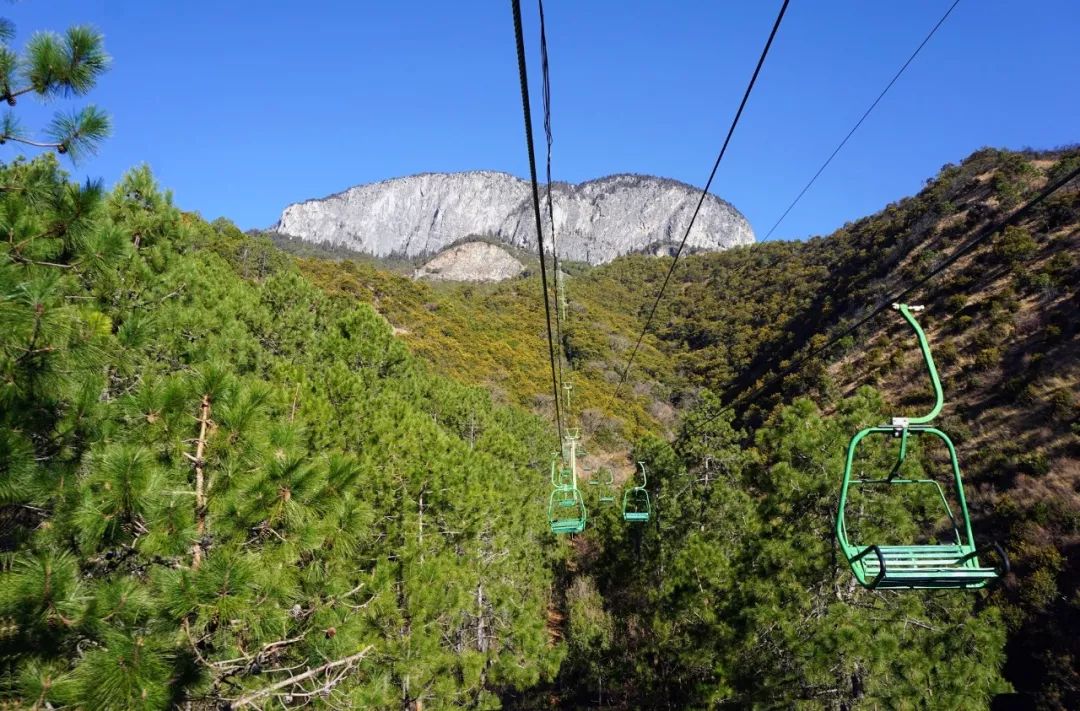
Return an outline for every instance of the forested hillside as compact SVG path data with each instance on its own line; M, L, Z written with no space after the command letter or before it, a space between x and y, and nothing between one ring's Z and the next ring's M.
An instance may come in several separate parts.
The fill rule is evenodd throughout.
M534 416L493 404L483 390L431 375L393 336L389 325L367 305L322 294L275 248L179 211L145 168L132 172L109 194L95 184L70 184L50 156L0 168L0 486L0 702L20 708L134 709L247 707L410 708L492 707L508 689L525 689L553 676L565 649L550 644L546 624L552 573L562 555L537 512L544 499L541 475L554 442Z
M1080 160L1078 152L1024 154L987 150L946 169L919 194L823 239L761 245L686 259L627 386L617 392L618 375L667 262L634 256L597 269L568 267L571 308L565 339L590 458L616 464L647 463L656 515L647 525L630 526L588 486L588 530L572 539L549 534L545 512L548 464L555 445L536 277L489 286L427 285L364 264L296 259L222 221L211 224L178 209L143 167L112 189L69 182L49 156L0 168L0 315L0 699L14 707L108 709L189 707L445 708L662 707L986 708L993 703L1056 709L1077 706L1080 505L1077 496L1077 303L1080 190L1065 188L946 270L914 297L941 362L948 404L941 424L958 440L977 537L1005 543L1015 571L988 591L886 592L858 588L834 547L833 524L845 443L855 430L927 403L929 389L912 339L890 311L775 384L770 376L924 273ZM925 542L940 534L942 519L915 495L859 499L860 529ZM895 453L884 445L859 460L866 469L888 469ZM911 466L932 477L940 456L916 447Z
M1080 166L1077 150L1044 153L985 150L943 170L919 193L821 239L763 244L683 260L626 388L616 389L622 366L669 261L633 256L593 270L571 270L569 328L565 337L589 452L630 472L634 456L653 463L660 521L646 531L628 528L592 499L595 526L575 546L574 566L559 579L571 653L550 693L563 703L666 704L681 706L809 703L829 706L918 704L981 708L1012 684L1016 692L998 702L1062 709L1080 704L1080 592L1077 400L1080 197L1075 181L1002 230L991 229L1042 188ZM977 535L1005 543L1015 572L987 593L868 593L855 589L832 549L832 524L845 444L857 428L922 408L931 393L914 341L898 316L888 311L806 363L801 360L888 297L917 282L973 238L990 231L986 240L907 299L928 306L923 320L942 368L947 402L941 425L957 439ZM492 286L435 286L412 282L369 265L306 260L301 268L326 290L374 304L416 353L448 375L485 386L499 399L550 412L540 292L535 277ZM897 508L879 513L891 528L915 535L917 527ZM791 361L800 363L794 372L775 380Z

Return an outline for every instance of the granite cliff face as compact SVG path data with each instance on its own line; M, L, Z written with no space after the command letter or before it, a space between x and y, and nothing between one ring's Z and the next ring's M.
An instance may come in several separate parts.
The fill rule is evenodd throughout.
M287 206L273 229L283 234L315 242L326 242L380 257L393 256L415 257L433 255L472 234L492 237L507 244L535 252L535 231L529 183L504 172L476 172L423 174L354 187L333 196ZM679 182L650 176L616 175L576 185L552 184L556 233L560 258L599 264L631 252L665 252L667 245L678 243L700 195L699 189ZM720 250L754 241L753 231L744 217L730 204L710 194L706 199L686 245L694 250Z

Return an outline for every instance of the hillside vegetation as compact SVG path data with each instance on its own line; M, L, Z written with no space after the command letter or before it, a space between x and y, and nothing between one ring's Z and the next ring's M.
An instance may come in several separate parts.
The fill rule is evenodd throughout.
M0 403L0 703L29 708L590 708L985 708L994 703L1053 709L1078 706L1078 630L1077 303L1080 191L1071 186L947 270L915 297L941 363L949 405L940 423L959 441L978 540L1001 539L1014 561L1014 574L987 591L887 592L860 589L837 556L832 533L844 446L854 431L928 402L913 340L890 312L748 402L739 397L899 289L1080 160L1077 151L1039 154L985 150L945 170L920 193L824 238L687 257L624 390L616 392L619 373L669 261L635 256L595 269L569 265L571 312L565 339L576 385L575 406L592 462L647 463L656 514L646 526L630 526L588 486L589 528L581 537L557 539L548 532L545 505L554 435L540 293L535 276L484 286L418 284L370 263L295 258L221 220L212 224L177 209L145 168L131 172L112 192L69 182L49 157L0 167ZM888 534L912 542L937 540L944 521L916 494L854 501L860 535ZM914 447L909 460L915 473L940 477L940 452ZM896 454L887 442L860 458L860 467L887 470Z
M366 305L325 296L271 246L209 225L176 209L145 168L132 172L108 195L95 184L69 184L50 157L0 168L0 314L0 683L0 697L25 708L158 709L195 702L197 708L318 704L354 708L493 706L502 689L527 688L554 674L564 650L549 645L545 619L557 551L536 511L544 501L541 472L554 443L535 417L492 405L484 391L434 376L394 338L388 325Z
M760 569L760 537L785 541L793 558L806 558L806 530L821 539L819 555L830 561L831 517L843 464L836 459L854 430L929 403L930 389L910 331L891 310L779 381L770 377L881 302L927 274L955 250L1080 163L1079 152L1020 153L987 149L943 170L919 193L825 237L801 242L773 242L687 258L680 265L626 388L616 394L619 373L670 261L631 256L596 269L574 271L569 282L571 310L566 343L588 448L631 471L630 447L649 432L674 442L673 466L695 502L694 530L662 532L672 550L706 534L725 556L750 556L736 579L771 577ZM940 421L958 442L977 534L1006 542L1015 573L990 594L968 594L986 614L999 609L1009 658L1003 669L1023 702L1055 708L1080 704L1080 616L1080 471L1078 443L1077 285L1080 281L1080 197L1075 182L940 274L907 300L928 306L922 317L945 379L947 406ZM390 320L410 348L446 375L484 385L500 400L524 405L550 417L550 388L538 278L482 286L428 285L388 274L371 265L305 260L301 268L325 289L370 303ZM610 633L623 653L626 636L658 644L657 628L640 620L641 611L657 609L658 577L641 578L638 598L629 595L625 569L604 568L607 552L631 548L634 558L660 565L644 540L626 540L620 527L604 528L602 515L566 588L587 587L615 625L629 625ZM811 458L817 475L800 485L773 480L775 466L793 466L768 445L770 433L798 408L810 423L835 421L868 396L860 387L875 385L874 406L821 440L822 455L781 448L787 457ZM599 654L589 690L582 688L572 653L563 682L594 701L602 675L613 698L640 702L646 680L668 672L614 667L609 649ZM784 524L738 535L707 515L717 487L757 500L758 515ZM799 519L799 531L785 529L791 511L814 505L818 501L817 519ZM835 671L851 701L868 692L837 667ZM689 643L682 639L653 658L635 649L633 660L672 658ZM725 626L748 605L743 600L731 614L708 612ZM717 678L716 661L698 660L703 678ZM736 476L745 457L754 462L755 478ZM710 422L711 415L734 401L734 411ZM885 600L943 599L915 593ZM678 505L660 492L662 513ZM804 586L824 585L824 579L803 577ZM688 603L687 615L702 615L701 606ZM746 702L737 689L723 699ZM742 397L767 385L752 402ZM823 700L808 684L806 698ZM783 492L796 498L780 507Z

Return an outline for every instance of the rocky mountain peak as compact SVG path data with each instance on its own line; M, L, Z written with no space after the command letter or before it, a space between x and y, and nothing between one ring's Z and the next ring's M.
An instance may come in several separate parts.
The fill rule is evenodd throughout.
M274 231L309 241L329 243L376 256L422 257L436 254L469 235L482 235L516 247L535 252L535 231L529 183L514 176L493 170L456 173L428 173L357 186L323 199L309 200L286 207ZM599 264L632 252L659 252L680 240L700 194L697 188L672 180L645 175L619 174L578 184L552 183L554 218L560 258ZM723 199L708 195L686 244L694 250L720 250L755 241L752 229L741 213Z

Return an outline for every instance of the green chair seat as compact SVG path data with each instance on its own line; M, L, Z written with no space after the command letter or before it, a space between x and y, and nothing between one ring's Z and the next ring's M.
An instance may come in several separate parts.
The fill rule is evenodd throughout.
M925 545L921 546L856 546L852 558L853 570L860 582L876 589L888 589L979 588L999 577L999 570L981 566L973 548L961 545ZM880 568L884 561L884 573Z
M626 512L624 515L624 520L634 522L641 522L648 521L651 515L647 512Z
M587 512L582 495L576 487L557 488L550 493L548 511L549 524L552 532L556 534L581 533L585 528L587 520Z
M553 533L558 534L580 533L584 531L586 523L584 519L578 519L559 519L551 522L551 529Z

